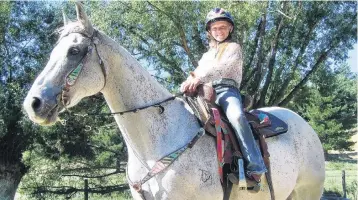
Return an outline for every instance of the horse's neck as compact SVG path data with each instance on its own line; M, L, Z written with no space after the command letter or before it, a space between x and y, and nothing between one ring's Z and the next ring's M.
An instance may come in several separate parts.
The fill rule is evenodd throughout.
M111 45L110 49L107 45L110 41L110 38L105 38L103 44L99 44L99 53L102 58L107 69L106 85L102 92L112 112L118 112L153 104L162 101L172 95L164 88L144 69L139 65L138 61L134 58L123 48L118 45ZM158 113L158 108L153 107L133 113L115 116L116 121L124 137L128 147L133 149L142 159L149 160L157 159L163 156L163 152L172 151L170 148L176 148L188 141L192 134L185 134L173 129L178 129L178 125L173 125L169 118L173 117L177 115L181 115L178 119L186 117L188 120L189 111L188 113L178 100L163 104L166 111L162 114ZM183 127L185 130L189 125L189 129L194 129L192 123L186 123Z
M150 104L171 96L170 92L168 91L153 78L139 63L130 53L111 39L103 34L99 35L103 44L98 47L102 50L99 56L103 57L107 74L106 86L103 92L107 97L112 96L117 92L116 98L120 98L120 109L126 110Z

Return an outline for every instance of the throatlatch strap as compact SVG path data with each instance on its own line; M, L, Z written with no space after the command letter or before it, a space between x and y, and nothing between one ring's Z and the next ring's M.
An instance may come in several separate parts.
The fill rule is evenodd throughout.
M212 108L213 116L214 114L215 125L217 136L217 154L218 162L219 168L218 166L218 171L220 178L220 179L223 184L223 167L224 163L223 156L223 144L222 130L220 113L219 113L218 109L214 108Z

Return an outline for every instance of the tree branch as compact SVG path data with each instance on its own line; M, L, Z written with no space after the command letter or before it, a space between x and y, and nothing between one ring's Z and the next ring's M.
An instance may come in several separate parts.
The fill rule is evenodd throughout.
M253 68L250 73L251 74L247 75L251 65L254 59L254 57L258 47L258 42L261 34L261 27L264 19L262 18L266 18L266 15L264 13L263 15L260 19L260 21L258 25L256 34L254 40L252 50L249 55L251 56L248 59L249 63L244 66L243 76L244 78L241 84L240 89L246 88L247 84L247 83L252 77L257 70L257 68Z
M295 73L297 69L299 64L302 62L302 58L307 46L308 46L312 34L315 28L320 21L320 19L309 26L309 30L307 34L304 38L304 40L300 48L299 54L296 57L294 65L292 66L289 74L284 81L282 85L281 83L282 86L276 94L272 102L273 105L277 105L284 95L285 92Z
M135 35L140 38L140 40L144 43L149 46L151 46L147 40L140 34L136 31L134 29L136 28L132 26L127 26L123 24L119 24L124 27L128 27L129 32ZM168 59L158 51L155 51L155 54L161 59L165 62L171 65L172 66L176 66L176 63ZM174 68L171 68L172 72L170 72L171 75L175 75L173 74L175 73L173 69L178 70L180 75L183 79L186 78L186 73L178 66ZM169 71L169 69L165 69L168 71Z
M175 20L172 15L169 14L159 8L153 4L151 2L147 1L148 4L153 7L159 12L163 14L171 20L175 25L179 32L179 34L182 44L182 48L184 49L188 56L193 66L196 67L198 66L198 62L195 59L188 45L188 41L187 43L185 32L183 26Z
M264 45L266 29L267 11L269 4L267 1L265 13L263 15L262 19L262 23L260 23L259 32L259 36L257 50L257 61L255 69L253 69L251 74L247 77L246 81L248 81L245 83L248 87L248 83L251 79L252 76L254 76L250 90L248 93L252 95L256 93L256 95L260 84L262 76L262 65L264 62Z
M118 152L110 149L104 146L101 146L92 144L88 144L88 146L103 150L110 152L116 155L120 155L121 153L122 152Z
M311 75L315 72L316 72L320 65L326 60L329 53L334 49L341 43L342 43L342 39L340 39L341 35L340 31L339 33L338 31L331 40L328 46L328 49L321 54L317 61L308 73L306 73L306 75L293 89L280 103L277 104L280 106L284 106L288 104L289 102L293 97L301 88L308 80ZM356 22L356 16L358 15L353 15L351 19L351 23L348 23L345 24L347 25L340 30L343 30L346 28L351 29L351 24Z
M272 42L271 49L271 55L268 64L268 73L266 77L265 83L261 92L260 97L258 104L255 105L255 107L261 107L265 106L266 95L272 78L273 73L273 69L276 59L277 48L279 40L280 34L282 33L282 29L284 21L283 17L281 16L279 19L279 23L277 27L276 34ZM284 6L284 10L286 10L287 6L287 2L283 2Z
M285 17L291 20L292 19L294 18L290 17L278 9L276 11L281 14Z
M321 64L321 63L325 61L329 52L330 52L332 48L330 48L330 49L326 51L321 54L317 61L312 68L306 75L294 88L279 104L278 102L278 106L284 106L288 104L288 103L299 90L308 80L311 75L318 69Z
M97 166L92 166L88 167L82 167L76 168L64 169L59 172L63 173L67 173L75 171L87 171L94 170L113 169L117 170L119 168L115 167L111 167Z

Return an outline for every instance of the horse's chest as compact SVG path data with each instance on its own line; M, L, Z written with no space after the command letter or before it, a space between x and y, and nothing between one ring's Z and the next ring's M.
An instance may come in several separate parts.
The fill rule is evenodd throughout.
M146 199L169 199L173 200L178 199L201 199L205 200L216 199L221 199L222 191L221 186L217 172L217 164L214 158L208 158L205 153L201 152L201 148L195 149L195 146L194 149L184 153L166 169L159 173L144 184L143 185L143 190L146 195ZM128 176L131 182L140 181L147 174L148 170L140 163L134 161L128 164ZM133 189L132 193L136 193Z

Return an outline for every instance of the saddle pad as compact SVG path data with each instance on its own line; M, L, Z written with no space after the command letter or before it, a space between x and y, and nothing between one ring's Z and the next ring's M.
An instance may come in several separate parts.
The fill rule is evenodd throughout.
M250 110L250 114L254 115L258 118L260 122L271 124L269 125L259 129L259 132L265 134L265 138L267 138L279 135L284 133L287 132L288 128L287 124L283 121L277 117L272 114L269 113L261 110L259 110L253 109L255 110Z

